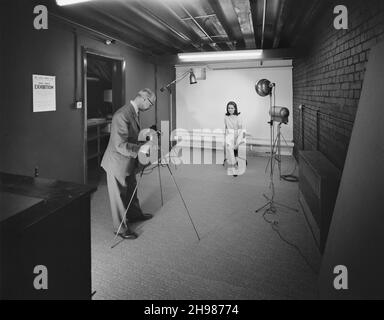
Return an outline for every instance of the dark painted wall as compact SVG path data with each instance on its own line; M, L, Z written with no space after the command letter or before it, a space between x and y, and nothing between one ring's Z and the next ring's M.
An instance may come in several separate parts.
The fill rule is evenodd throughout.
M72 108L77 99L82 99L81 56L82 46L114 56L123 57L126 61L126 97L127 103L142 88L147 87L155 89L155 66L151 57L121 44L107 46L95 36L80 29L75 31L72 27L51 17L49 19L49 29L37 31L33 27L33 7L39 1L16 1L10 2L7 9L1 11L1 22L7 21L4 29L5 37L1 42L2 60L6 69L0 73L5 91L1 100L1 135L0 146L1 154L0 171L33 176L35 166L39 167L41 177L53 178L77 182L83 182L83 111ZM32 74L56 75L56 112L32 113ZM142 128L155 124L155 108L141 116ZM161 99L157 110L166 110L168 106L167 100Z
M320 17L316 19L309 29L310 33L307 38L312 40L299 52L306 52L302 58L294 60L293 78L294 96L294 138L296 155L299 149L312 150L317 149L339 168L343 168L359 100L367 62L371 48L384 38L384 0L347 0L342 2L336 1L331 1ZM336 30L333 26L333 8L340 3L347 7L349 14L349 30ZM307 109L304 113L304 121L301 121L299 104L303 104L310 108L319 109L322 113L317 124L316 112Z
M2 166L4 155L4 149L1 148L1 142L5 133L3 127L4 112L5 92L6 91L4 87L5 86L4 67L5 60L4 57L5 52L4 48L5 44L4 40L4 34L5 26L8 22L7 15L1 14L0 17L0 98L0 149L0 168L2 168Z

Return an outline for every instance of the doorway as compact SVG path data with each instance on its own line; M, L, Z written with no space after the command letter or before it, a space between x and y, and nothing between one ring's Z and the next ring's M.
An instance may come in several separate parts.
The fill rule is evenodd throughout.
M112 117L115 111L125 104L125 62L123 58L117 57L113 57L86 49L83 54L84 115L84 183L94 185L98 185L103 174L103 170L100 166L103 155L108 144L111 128Z

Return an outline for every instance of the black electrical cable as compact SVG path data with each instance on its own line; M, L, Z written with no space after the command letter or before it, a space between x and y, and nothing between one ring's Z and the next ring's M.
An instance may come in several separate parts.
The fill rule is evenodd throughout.
M271 214L275 214L277 212L276 211L273 207L272 209L268 208L264 212L262 216L265 221L270 225L271 225L272 230L276 232L282 241L284 242L295 249L303 259L307 265L311 270L314 274L318 275L318 271L311 265L306 257L298 246L290 242L284 238L277 227L278 223L277 221L271 221L266 218L267 213Z
M295 164L295 166L291 173L285 175L281 175L281 179L282 179L289 182L298 182L299 180L299 178L295 175L294 174L297 168L297 162L298 161L294 160Z

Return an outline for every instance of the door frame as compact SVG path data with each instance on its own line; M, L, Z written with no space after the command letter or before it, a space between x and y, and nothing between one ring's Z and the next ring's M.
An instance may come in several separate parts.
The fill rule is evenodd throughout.
M122 91L122 101L125 101L126 93L126 89L125 85L126 79L126 62L125 58L120 56L115 56L95 49L82 46L82 93L83 101L82 124L83 128L82 132L83 138L83 183L87 185L88 179L88 160L87 158L88 154L87 139L88 141L87 133L88 135L87 124L87 65L88 55L92 55L112 60L116 60L121 62L121 67L122 81L121 85Z

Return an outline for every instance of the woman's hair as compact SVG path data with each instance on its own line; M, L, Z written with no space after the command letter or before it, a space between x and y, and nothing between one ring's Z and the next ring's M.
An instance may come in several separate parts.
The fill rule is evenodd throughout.
M231 101L227 103L226 109L227 111L225 115L227 116L231 115L230 114L228 110L228 107L231 105L235 108L234 115L236 115L236 116L240 114L240 112L238 112L237 105L234 101Z

